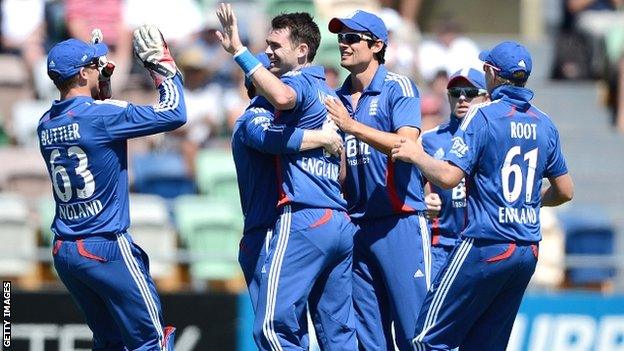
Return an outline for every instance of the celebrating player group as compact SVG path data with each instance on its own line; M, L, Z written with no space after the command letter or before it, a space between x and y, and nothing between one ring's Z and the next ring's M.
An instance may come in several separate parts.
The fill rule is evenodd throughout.
M222 45L244 72L250 104L234 126L232 146L244 216L244 229L239 259L255 312L253 336L259 350L308 350L308 313L322 351L431 350L492 351L505 350L524 291L534 271L539 254L541 206L556 206L572 199L574 189L561 150L558 131L548 116L530 103L534 93L525 87L532 70L531 54L520 43L505 41L478 56L484 62L483 71L467 68L451 74L447 88L451 112L448 122L421 134L420 97L416 86L410 78L388 71L384 65L389 32L380 17L362 10L330 21L328 30L336 35L341 65L350 74L336 92L326 84L323 67L312 64L321 39L319 27L308 13L284 13L272 19L265 52L255 55L241 44L235 12L230 4L220 4L216 12L223 29L217 33ZM91 44L72 39L54 45L48 56L48 73L61 95L40 121L41 152L49 170L58 209L51 229L55 232L54 263L59 276L84 314L94 336L94 350L173 350L173 327L163 327L160 302L149 272L147 256L128 235L127 139L172 130L185 123L186 114L181 77L161 33L153 26L142 26L134 32L134 52L151 74L161 99L156 106L138 106L124 101L110 100L110 76L115 64L106 60L107 47L97 31Z

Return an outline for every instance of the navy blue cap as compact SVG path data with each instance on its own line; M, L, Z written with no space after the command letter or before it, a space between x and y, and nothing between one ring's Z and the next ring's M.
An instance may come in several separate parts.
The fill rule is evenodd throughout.
M342 18L332 18L329 23L328 27L331 33L339 33L345 26L355 31L362 32L369 32L386 44L388 40L388 31L382 19L374 14L362 10L358 10L347 16Z
M270 60L265 52L261 52L255 56L265 68L269 69L270 65ZM251 78L247 77L245 77L245 79L244 83L246 88L248 89L250 88L252 83Z
M482 89L486 89L485 75L482 71L472 68L464 68L450 75L450 77L447 85L447 89L454 85L457 81L466 81L471 85L477 88Z
M527 49L522 45L513 41L506 41L497 45L491 50L482 51L479 55L479 59L491 64L500 70L498 73L501 77L512 80L521 82L527 80L532 70L532 61L531 56Z
M47 69L48 75L54 82L62 82L76 75L80 70L80 68L85 66L92 62L96 59L107 54L108 50L107 46L103 43L91 44L72 38L59 43L52 48L48 54L47 63Z

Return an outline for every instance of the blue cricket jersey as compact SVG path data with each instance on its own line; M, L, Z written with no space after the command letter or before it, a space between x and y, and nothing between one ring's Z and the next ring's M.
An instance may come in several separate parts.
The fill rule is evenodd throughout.
M172 79L165 80L159 87L160 99L156 106L138 106L124 101L110 100L99 101L86 96L81 96L54 102L50 110L45 113L40 120L37 130L40 141L40 149L52 180L56 211L51 229L59 238L73 238L81 236L124 233L129 226L127 155L127 139L173 130L186 123L186 112L181 77L177 75Z
M491 94L492 102L477 105L470 109L454 136L452 145L445 158L462 169L467 176L466 181L468 200L468 225L461 234L468 237L505 241L537 242L541 240L539 217L541 198L540 192L543 178L556 177L567 173L566 163L561 151L558 131L550 119L546 114L530 104L533 94L530 89L504 85L496 88Z
M244 234L259 228L272 227L278 215L277 207L273 206L278 200L278 189L276 182L275 154L284 153L295 153L299 151L303 137L303 130L296 128L279 128L271 125L274 119L273 108L265 98L257 97L251 100L250 105L242 115L235 121L231 144L237 175L242 210L244 215Z
M432 235L432 244L439 244L449 246L454 246L456 241L466 224L466 217L467 205L466 198L465 177L457 186L451 189L444 189L439 187L432 183L430 185L433 192L439 195L442 203L440 212L437 218L433 219L430 223ZM423 133L421 138L424 151L436 159L444 159L446 150L450 149L452 138L462 121L452 114L448 122L441 124L437 127Z
M347 175L343 192L348 202L348 213L354 218L377 218L395 214L406 213L425 210L422 176L419 170L411 164L400 161L394 163L388 156L350 135L346 135L345 148L347 160ZM370 84L362 93L355 108L351 103L351 83L348 77L337 93L342 102L355 120L376 129L387 132L395 132L402 127L410 127L421 128L421 118L419 93L414 83L406 77L387 71L384 65L380 65Z
M345 210L346 202L341 194L339 180L340 158L329 154L320 148L293 154L287 154L281 155L277 158L278 180L280 187L278 206L293 204L308 208L328 208L340 210ZM326 85L323 66L311 66L288 72L281 77L282 81L296 91L296 104L292 110L276 112L275 120L277 124L304 129L320 129L327 120L327 111L323 101L328 98L336 98L335 92Z

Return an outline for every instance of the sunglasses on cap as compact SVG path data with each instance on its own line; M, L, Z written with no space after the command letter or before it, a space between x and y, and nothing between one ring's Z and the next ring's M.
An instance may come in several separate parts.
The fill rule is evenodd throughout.
M480 95L484 95L487 93L485 90L472 87L453 87L448 89L448 92L451 97L458 98L461 96L463 96L467 98L472 98L476 97Z
M357 43L364 40L365 41L374 41L376 40L372 37L368 35L361 33L353 32L350 32L346 33L339 33L337 34L338 42L340 43L344 43L349 45Z
M83 64L74 66L74 68L78 68L87 67L94 65L99 66L100 62L100 58L99 57L95 57L97 58L94 58L90 61L88 61Z
M499 72L502 70L491 63L489 62L484 62L483 71L485 72L487 69L489 67L493 69L498 72Z

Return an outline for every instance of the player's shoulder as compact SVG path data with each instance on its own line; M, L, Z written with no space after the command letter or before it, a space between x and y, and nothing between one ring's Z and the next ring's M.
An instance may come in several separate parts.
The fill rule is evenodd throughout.
M303 75L303 71L299 70L293 70L285 73L280 77L283 78L301 78L305 75Z
M388 71L384 79L384 88L393 93L394 94L405 97L419 97L419 93L417 88L414 82L409 78L403 75Z
M124 111L128 108L129 104L127 101L110 99L105 100L94 100L90 107L90 108L98 113L103 114L115 114L120 113Z
M421 133L421 138L424 140L422 141L434 139L444 128L444 125L447 123L443 123L431 129L425 131Z
M433 146L438 138L438 134L441 130L442 125L439 125L431 129L425 131L421 133L420 137L422 140L423 147L427 148Z
M488 101L481 103L475 104L471 106L462 121L459 128L460 129L465 131L469 128L480 127L487 124L487 117L488 112L498 104L500 100L496 100L492 101Z

